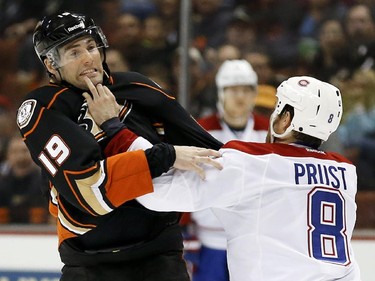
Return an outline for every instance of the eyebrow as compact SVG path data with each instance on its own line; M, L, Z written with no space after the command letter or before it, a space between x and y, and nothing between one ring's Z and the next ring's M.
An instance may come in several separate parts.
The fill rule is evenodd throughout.
M84 41L86 44L87 45L91 43L91 42L95 42L95 40L91 37L87 37L89 38L78 41L75 43L74 44L63 47L64 52L65 51L69 51L67 50L73 49L77 47L80 47L81 44L77 42L79 42Z

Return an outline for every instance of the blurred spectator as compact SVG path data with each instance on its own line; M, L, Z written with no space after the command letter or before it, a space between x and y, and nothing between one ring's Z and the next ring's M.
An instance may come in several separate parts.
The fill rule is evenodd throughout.
M265 50L259 49L250 50L244 54L244 59L246 60L251 64L258 76L258 84L266 84L271 85L277 88L281 82L285 80L285 76L281 74L276 73L272 65L271 59L269 55Z
M277 101L276 94L277 89L273 86L265 84L259 84L258 87L257 95L255 101L253 112L256 114L263 116L268 120L273 112Z
M7 97L3 95L0 95L0 163L5 160L6 156L6 148L10 138L18 129L16 128L15 119L15 111L13 105Z
M331 18L322 22L319 32L319 45L318 50L310 65L311 71L313 76L321 80L329 82L332 79L346 79L350 73L350 55L346 37L343 26L339 20Z
M224 44L220 46L219 46L217 50L217 65L219 66L227 60L233 60L240 59L241 57L241 53L239 49L234 45L230 44Z
M121 1L122 5L122 12L126 13L130 13L135 15L142 20L155 13L156 9L156 8L155 4L153 0L123 0Z
M320 27L322 23L328 18L335 18L342 19L346 12L347 6L340 1L334 0L308 0L307 3L306 12L303 18L299 28L299 37L303 38L307 37L317 39L318 37Z
M234 46L238 48L242 54L244 53L258 44L257 26L249 17L244 10L240 9L236 9L233 13L231 20L229 21L225 30L225 37L226 43Z
M35 26L37 19L43 15L45 6L47 1L45 0L35 0L31 1L27 0L2 0L0 3L0 37L18 37L16 38L23 37L30 29L32 30Z
M20 135L17 132L10 140L7 147L6 160L2 163L0 181L0 223L32 223L36 224L47 223L49 219L48 210L48 199L41 197L41 187L43 183L40 169L34 163L27 148Z
M167 41L171 44L178 44L179 23L180 15L180 0L155 0L157 8L157 13L163 21L164 31L166 33L166 37Z
M370 7L362 4L358 4L351 7L346 14L345 29L348 36L350 51L353 56L353 60L352 71L359 68L364 69L375 69L375 25L374 21Z
M124 13L117 19L117 23L114 29L112 38L112 42L109 42L112 47L117 49L121 52L124 57L128 62L131 70L134 71L138 71L141 65L140 65L142 58L142 23L140 19L136 16L132 14L128 13Z
M17 51L17 70L13 72L14 86L15 90L12 94L12 100L14 104L19 105L24 98L24 94L30 91L35 88L42 83L47 81L48 77L45 70L41 65L38 58L35 55L34 49L32 41L32 37L31 33L26 35L22 43Z
M206 62L209 64L212 69L213 75L214 78L217 73L218 69L223 62L227 60L240 59L241 59L242 55L240 51L235 45L227 43L225 43L214 49L212 48L207 49L204 53L204 57ZM214 84L214 79L212 80Z
M232 17L232 12L230 9L222 8L222 0L193 0L193 15L192 19L193 23L193 43L195 47L202 52L205 48L210 47L215 48L224 43L225 41L225 36L224 31Z
M143 22L143 28L142 51L142 58L140 62L143 65L151 64L155 64L155 63L164 65L168 69L170 69L172 57L177 45L168 42L164 28L162 19L158 16L153 15L146 18Z
M258 27L261 34L260 35L266 33L264 32L270 31L269 26L270 20L276 20L276 22L279 22L280 27L294 33L298 33L296 32L303 16L303 8L302 3L305 1L285 0L255 0L251 1L245 0L237 0L236 3L237 3L236 8L244 9L249 17L256 23Z
M112 48L110 48L106 50L106 62L111 72L125 72L130 70L129 67L128 63L124 58L122 54L119 50Z
M112 47L114 42L116 41L117 31L118 18L123 14L122 9L122 0L98 0L98 6L97 10L100 14L94 17L95 21L101 28L106 36L110 46Z
M375 97L375 71L371 70L360 70L356 71L351 79L342 83L341 87L343 95L343 106L345 109L343 117L343 121L338 129L338 133L341 141L344 147L344 154L357 166L358 180L358 186L362 189L375 187Z
M114 0L98 0L94 1L90 0L82 0L78 1L74 0L66 0L62 1L58 0L45 0L46 3L44 9L46 10L37 18L40 19L44 16L63 11L73 11L79 13L81 13L94 18L100 17L103 15L103 11L99 8L102 2L111 2Z
M286 71L290 72L294 69L298 53L297 47L298 39L298 26L299 26L303 16L303 8L300 1L290 0L258 0L250 1L242 0L238 2L248 15L253 23L255 24L257 32L257 37L258 46L265 48L272 61L273 66L282 71L286 72ZM291 72L287 74L290 76Z
M190 105L188 109L192 116L196 118L210 114L216 110L216 92L207 76L211 74L206 72L207 68L206 63L201 54L196 48L189 48L189 64L190 86L189 95ZM178 96L178 92L180 79L180 60L179 49L177 49L172 60L172 84L171 88L173 93Z

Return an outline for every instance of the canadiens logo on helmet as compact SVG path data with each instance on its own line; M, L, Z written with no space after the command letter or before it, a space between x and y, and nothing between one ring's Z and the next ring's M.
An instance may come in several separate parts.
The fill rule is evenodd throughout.
M32 115L33 115L36 104L36 100L31 99L23 102L18 111L17 116L17 124L20 129L26 127L31 119Z
M301 80L297 83L301 86L306 87L309 83L310 85L310 82L304 79Z

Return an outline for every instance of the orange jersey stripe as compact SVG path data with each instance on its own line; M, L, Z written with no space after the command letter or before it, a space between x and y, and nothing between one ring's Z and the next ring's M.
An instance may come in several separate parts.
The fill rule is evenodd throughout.
M107 197L115 207L119 206L127 201L148 193L153 192L152 180L149 169L147 160L143 150L121 153L108 158L107 164L108 170L112 172L108 174L108 182L110 185L106 186L107 190ZM121 167L121 173L112 168L114 166Z
M171 99L175 100L175 97L171 96L167 94L163 91L160 89L156 87L151 86L147 84L137 82L133 82L130 84L134 84L139 85L141 86L150 88L157 91L161 93L167 97Z
M51 100L47 107L47 109L51 109L50 108L53 104L54 102L61 93L69 89L67 88L65 88L57 92Z
M44 107L43 107L40 112L34 125L31 129L24 134L24 136L23 140L25 140L29 134L30 135L35 130L40 120L45 109Z

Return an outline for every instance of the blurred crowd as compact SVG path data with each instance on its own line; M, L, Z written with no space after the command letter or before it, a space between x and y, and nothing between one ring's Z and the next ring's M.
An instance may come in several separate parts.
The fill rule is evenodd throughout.
M375 9L375 1L368 0L192 0L191 22L181 24L189 25L191 32L189 52L189 64L190 82L188 111L196 118L201 118L217 111L217 91L214 78L219 67L227 59L245 59L251 64L258 76L260 101L268 106L267 95L274 95L275 89L286 77L297 75L310 75L333 84L340 88L343 94L344 112L343 121L338 131L325 144L325 148L342 153L358 166L359 190L375 190ZM14 161L14 148L22 149L22 143L15 145L17 130L15 123L16 110L25 94L32 89L48 82L48 78L33 49L32 42L32 33L37 22L45 15L64 10L80 12L93 17L106 34L110 47L107 53L107 61L111 71L137 71L151 78L172 95L178 97L180 68L179 34L180 28L180 0L32 0L1 0L0 5L0 192L0 223L13 222L28 222L39 223L49 221L48 216L37 208L46 206L46 202L32 199L42 178L35 175L37 167L19 151L20 159ZM23 204L30 210L27 216L21 218L14 212ZM17 164L23 166L23 172L17 171ZM266 116L270 112L265 108L263 112ZM27 179L31 183L26 186Z

